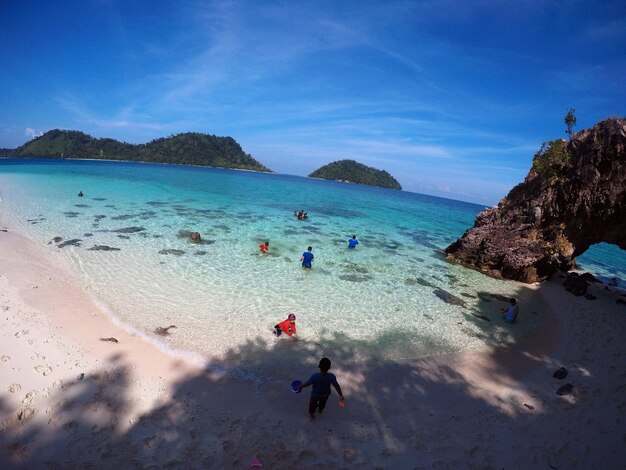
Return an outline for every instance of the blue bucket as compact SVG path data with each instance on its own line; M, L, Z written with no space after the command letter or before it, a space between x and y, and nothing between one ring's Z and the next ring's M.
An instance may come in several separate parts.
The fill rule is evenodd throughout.
M291 388L292 392L296 393L300 393L302 391L298 388L302 383L302 382L298 380L294 380L291 384Z

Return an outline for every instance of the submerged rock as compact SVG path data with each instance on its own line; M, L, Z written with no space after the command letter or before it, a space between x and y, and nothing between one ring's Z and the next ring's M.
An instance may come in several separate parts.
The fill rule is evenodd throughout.
M72 239L70 240L68 240L57 245L59 249L60 248L63 248L67 246L81 246L82 239Z
M143 227L138 227L134 226L132 227L126 227L118 229L111 230L111 232L118 233L135 233L147 230Z
M417 277L419 278L408 278L405 280L405 284L408 285L417 285L415 284L421 285L427 287L436 287L436 285L422 278Z
M171 325L167 327L157 327L154 331L154 333L160 336L166 336L170 335L169 330L176 327L175 325Z
M106 245L95 245L91 248L88 248L87 251L119 251L122 249L114 247L113 247Z
M465 307L466 305L465 301L442 289L438 288L433 290L434 294L439 298L445 302L449 304L458 306Z
M626 119L611 118L596 124L593 128L580 131L568 142L557 140L547 143L535 156L532 167L524 182L517 185L496 207L485 209L477 216L473 227L466 231L464 235L445 249L448 259L468 266L493 276L531 283L548 279L559 270L566 271L573 268L576 258L594 244L604 242L626 249L626 148Z
M158 252L159 254L166 255L170 254L178 256L182 256L185 252L183 250L175 249L163 249Z

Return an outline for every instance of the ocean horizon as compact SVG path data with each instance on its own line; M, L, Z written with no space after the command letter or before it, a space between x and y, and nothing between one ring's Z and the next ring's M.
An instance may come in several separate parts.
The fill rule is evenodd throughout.
M122 324L171 350L204 358L223 355L249 341L290 341L272 336L273 325L295 312L299 335L326 348L350 346L361 355L403 360L458 352L515 339L498 317L507 297L519 297L525 320L516 326L516 335L530 332L541 323L544 307L531 291L514 282L495 279L445 260L442 250L465 232L485 206L415 193L280 174L160 164L90 160L0 159L0 194L3 213L21 232L68 262L86 291ZM617 247L601 244L577 259L579 265L606 283L625 287L626 254ZM299 258L310 245L316 258L310 271L302 268ZM154 333L155 329L175 325L166 339ZM356 250L349 250L347 241L355 234L360 242ZM200 232L202 243L190 243L189 233ZM260 254L259 244L270 241L270 254ZM304 209L310 217L302 222L292 215Z

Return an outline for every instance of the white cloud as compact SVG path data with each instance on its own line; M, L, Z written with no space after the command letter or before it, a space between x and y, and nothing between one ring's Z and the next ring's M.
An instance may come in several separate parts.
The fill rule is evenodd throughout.
M26 128L24 132L24 134L32 139L40 136L43 135L43 132L38 132L31 128Z

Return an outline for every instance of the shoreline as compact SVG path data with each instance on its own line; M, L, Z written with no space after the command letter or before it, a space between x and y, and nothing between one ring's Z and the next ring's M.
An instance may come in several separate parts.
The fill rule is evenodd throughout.
M1 343L0 460L6 469L58 464L62 466L127 464L213 468L248 468L255 457L267 468L312 468L321 465L374 468L487 467L523 468L548 466L580 468L606 461L626 462L623 447L626 425L619 420L619 410L626 406L623 338L626 331L626 306L614 303L619 293L605 291L602 286L589 286L598 299L592 302L566 292L557 278L536 288L553 311L542 324L540 332L509 345L400 363L374 360L357 361L348 350L335 352L333 369L346 395L346 409L339 409L333 394L325 413L310 424L306 410L309 394L293 395L283 383L242 380L218 372L222 367L274 363L289 377L305 378L315 370L318 358L315 347L299 339L298 352L287 341L272 349L263 344L248 344L203 367L171 355L114 323L61 265L55 264L42 247L5 227L9 231L0 233L0 312L4 317L0 333ZM574 385L571 395L557 396L555 390L566 381ZM553 371L564 365L570 373L564 381L552 378ZM293 359L294 365L283 364L286 353ZM100 341L114 336L119 342Z

